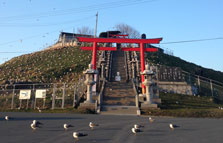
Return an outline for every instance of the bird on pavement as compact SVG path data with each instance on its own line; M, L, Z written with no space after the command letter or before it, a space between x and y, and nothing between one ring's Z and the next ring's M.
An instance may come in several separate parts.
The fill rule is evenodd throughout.
M35 129L39 128L41 127L37 124L33 123L32 122L30 126L33 130L37 130Z
M44 124L36 120L32 120L34 121L32 123L35 125L40 126L38 125L42 125Z
M141 131L140 129L132 128L131 131L136 135L138 132L142 132Z
M74 126L68 124L64 124L63 126L65 130L69 130L67 129Z
M134 126L135 129L140 129L140 128L144 127L144 126L136 124Z
M73 135L74 139L78 140L80 136L81 137L87 136L88 135L83 133L77 132L73 132Z
M171 123L169 125L170 129L174 130L176 128L181 127L176 125L175 125Z
M92 130L93 129L97 126L99 126L99 124L95 124L91 122L90 121L89 126Z
M5 120L8 121L9 119L9 117L7 116L5 116Z
M152 123L156 120L151 117L149 117L150 124L151 123Z

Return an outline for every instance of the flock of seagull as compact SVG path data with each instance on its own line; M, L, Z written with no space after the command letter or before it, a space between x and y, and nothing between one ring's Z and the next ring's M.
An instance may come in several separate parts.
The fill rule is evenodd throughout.
M134 135L138 134L139 132L143 132L142 129L144 126L137 124L135 124L131 130ZM34 131L38 128L42 128L40 127L44 124L36 120L32 120L34 121L30 124L31 129ZM75 140L79 140L80 137L83 137L89 135L84 133L78 132L73 132L73 137ZM92 122L90 122L89 125L90 129L92 130L100 125L98 124L96 124ZM74 127L73 125L69 124L64 124L63 127L66 132L69 128ZM176 128L180 127L180 126L172 124L171 122L169 125L169 127L172 131L173 130ZM156 120L151 117L149 117L149 122L152 123ZM13 119L8 116L5 116L5 120L8 121L11 119Z

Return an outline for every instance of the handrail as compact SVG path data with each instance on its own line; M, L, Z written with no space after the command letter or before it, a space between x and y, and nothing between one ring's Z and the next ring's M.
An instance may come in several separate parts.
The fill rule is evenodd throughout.
M124 52L124 57L125 67L126 81L130 80L129 79L128 76L128 68L127 61L126 52Z
M106 83L104 79L103 80L103 81L100 91L98 98L98 102L99 108L98 107L99 111L99 113L101 109L101 105L103 100L103 96L105 85Z
M200 78L210 81L211 80L213 82L223 85L223 83L209 78L197 75L187 72L182 70L182 72L189 74L197 78L199 77Z
M139 104L139 97L138 93L136 89L135 83L134 82L132 78L131 82L132 80L133 89L136 95L135 97L136 107L139 108L140 107Z
M109 67L109 81L111 81L112 67L113 54L114 53L110 52L110 56Z

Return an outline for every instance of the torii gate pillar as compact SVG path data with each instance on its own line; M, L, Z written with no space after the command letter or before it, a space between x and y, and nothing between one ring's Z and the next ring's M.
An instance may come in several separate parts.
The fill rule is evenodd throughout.
M93 69L96 70L96 63L97 49L97 42L93 42L93 52L92 59Z

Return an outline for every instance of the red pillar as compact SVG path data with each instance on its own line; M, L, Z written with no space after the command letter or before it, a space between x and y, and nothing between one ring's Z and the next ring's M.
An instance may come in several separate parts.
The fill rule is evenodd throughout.
M93 52L92 59L93 69L96 70L96 63L97 49L97 42L93 42Z
M140 52L141 66L141 70L142 74L145 69L145 65L144 52L144 44L142 43L140 43ZM143 83L144 81L144 75L141 75L141 81L142 85L141 83L142 87L142 92L144 95L145 91L145 87Z

